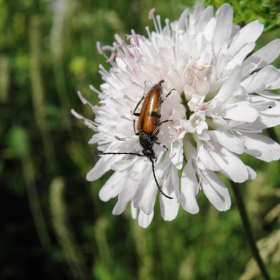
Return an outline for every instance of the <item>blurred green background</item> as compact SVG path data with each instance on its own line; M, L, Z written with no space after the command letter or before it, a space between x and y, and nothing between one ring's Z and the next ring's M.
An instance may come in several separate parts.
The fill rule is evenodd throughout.
M217 211L201 192L198 199L201 210L198 215L192 215L180 209L177 219L169 223L162 220L158 202L155 207L155 216L148 229L143 229L131 218L129 209L119 216L111 215L116 199L106 203L99 200L98 192L110 174L106 174L98 181L89 183L84 178L98 159L95 153L96 146L87 144L93 133L69 113L71 108L89 118L94 117L90 109L82 105L76 93L79 89L92 104L98 104L97 95L88 88L91 83L97 89L102 82L98 71L100 63L108 69L105 59L96 51L96 42L100 41L104 45L111 45L116 32L123 37L133 29L140 34L146 34L145 25L153 29L152 22L148 20L148 11L155 6L163 21L167 17L171 20L177 19L185 7L194 5L192 1L172 0L168 1L128 0L109 1L103 0L24 0L10 1L0 0L0 117L1 155L0 159L1 185L0 203L1 207L0 240L0 280L17 279L178 279L261 279L251 256L244 234L241 221L232 195L232 209L224 213ZM279 162L264 163L251 157L241 157L259 173L257 179L242 186L244 198L261 253L273 278L280 279L280 213ZM279 26L279 13L271 8L278 23L265 22L268 18L268 0L265 7L257 1L246 10L246 0L234 7L236 13L235 22L242 24L258 18L271 29L260 38L258 48L280 35L275 27ZM280 136L280 129L267 131L276 141ZM222 1L215 1L217 7Z

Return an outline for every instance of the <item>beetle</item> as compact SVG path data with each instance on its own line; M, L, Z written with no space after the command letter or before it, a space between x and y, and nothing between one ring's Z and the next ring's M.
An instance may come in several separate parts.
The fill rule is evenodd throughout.
M141 157L147 157L151 161L152 165L152 170L155 182L161 194L170 199L174 199L173 198L165 194L160 187L155 174L154 163L157 159L155 153L153 149L153 144L161 144L157 142L158 138L157 136L161 125L172 120L168 120L160 121L161 115L161 106L164 101L162 98L163 91L162 86L165 80L161 80L151 88L146 95L145 94L137 104L133 112L133 115L138 117L137 131L135 125L135 118L133 121L133 126L135 134L139 136L139 140L140 144L143 148L142 153L125 152L119 153L110 152L110 153L97 152L99 156L110 154L120 154L135 155ZM143 104L139 114L136 111L143 100ZM174 89L173 89L166 95L166 99L169 96ZM162 146L167 150L168 150L166 146Z

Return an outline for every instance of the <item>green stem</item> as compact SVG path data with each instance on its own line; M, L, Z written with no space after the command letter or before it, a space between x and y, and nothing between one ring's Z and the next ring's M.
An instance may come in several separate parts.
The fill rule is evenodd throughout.
M239 186L234 182L231 181L231 185L236 199L236 203L241 217L246 237L247 237L252 255L256 262L265 280L271 280L271 279L266 269L265 265L260 256L258 249L254 240L252 229L249 220L247 213Z

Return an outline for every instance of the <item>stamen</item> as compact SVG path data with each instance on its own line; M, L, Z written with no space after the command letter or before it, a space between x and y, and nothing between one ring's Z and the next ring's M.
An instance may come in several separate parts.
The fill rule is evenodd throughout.
M101 54L102 56L103 53L101 47L101 43L98 41L96 44L97 49L100 55Z
M160 19L160 15L157 15L156 17L158 26L161 34L163 33L162 30L161 22Z
M78 119L84 119L84 117L76 112L74 109L71 109L71 113Z
M116 135L115 134L115 139L119 141L126 141L126 137L121 138Z
M149 28L150 27L145 27L147 33L150 41L151 41L151 34Z
M80 91L77 92L77 93L80 99L83 104L87 104L88 102L82 95Z
M132 120L129 118L123 115L121 115L121 118L131 122Z
M164 163L166 163L172 160L172 158L174 158L176 154L175 152L174 154L164 161Z
M153 19L155 10L157 9L153 8L149 11L148 19L149 17L150 20Z
M101 95L102 93L99 91L94 87L92 86L94 85L90 85L89 87L92 91L96 92L96 93Z
M85 118L84 124L89 128L95 131L98 131L98 128L91 123L87 120Z
M171 31L169 23L169 19L165 19L165 23L168 30L169 36L171 36Z
M115 56L113 52L112 52L109 59L106 60L106 62L112 62L113 61Z
M123 107L124 107L124 105L118 101L118 100L113 97L111 97L110 100L114 102Z

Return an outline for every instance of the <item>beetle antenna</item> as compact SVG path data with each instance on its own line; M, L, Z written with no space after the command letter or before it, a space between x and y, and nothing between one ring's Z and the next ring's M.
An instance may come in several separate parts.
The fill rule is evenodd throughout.
M98 151L95 152L95 153L100 156L104 155L113 154L117 155L120 154L135 155L141 157L145 156L139 153L124 152L120 153L113 153L115 152L109 153L105 153Z
M161 187L160 187L155 175L154 165L154 161L150 158L149 158L152 164L153 175L156 183L159 190L162 195L169 199L173 199L173 198L167 195L162 191Z

